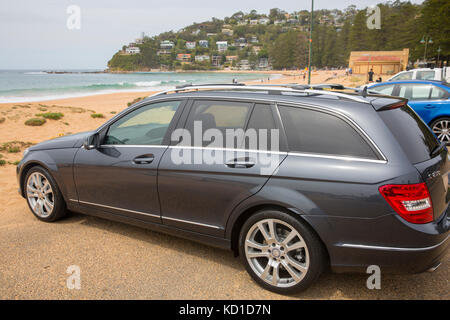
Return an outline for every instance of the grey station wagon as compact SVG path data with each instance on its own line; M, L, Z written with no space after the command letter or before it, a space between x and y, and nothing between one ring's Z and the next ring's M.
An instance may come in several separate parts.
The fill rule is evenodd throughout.
M27 149L16 170L21 193L36 218L50 223L62 218L68 210L136 225L232 250L242 261L252 278L263 287L276 292L288 294L307 288L328 267L337 272L365 272L370 265L380 266L381 272L417 273L437 268L448 247L450 222L448 218L450 154L403 98L289 85L283 86L204 85L183 87L159 93L129 107L94 131L67 136L40 143ZM204 135L195 133L199 126ZM220 138L227 138L227 142L221 144Z

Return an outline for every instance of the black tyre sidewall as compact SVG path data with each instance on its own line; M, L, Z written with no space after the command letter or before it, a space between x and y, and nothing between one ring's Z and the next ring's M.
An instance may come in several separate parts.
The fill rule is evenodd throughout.
M317 235L307 225L291 215L285 212L274 210L262 210L249 217L242 227L239 237L239 252L240 258L247 271L256 282L264 288L277 293L284 294L293 294L304 290L310 286L318 278L325 268L327 264L326 256L323 245ZM308 250L310 262L308 271L302 281L293 286L285 288L273 286L267 283L256 275L246 258L245 251L245 239L248 231L256 222L265 219L276 219L284 221L293 227L298 231L305 242Z
M35 217L42 221L48 222L52 222L57 220L61 218L65 215L66 211L66 206L64 200L60 191L56 183L56 182L52 176L47 170L40 166L35 166L28 171L25 177L23 184L23 188L26 199L28 206ZM37 215L33 210L28 200L27 196L27 183L29 176L36 172L38 172L44 175L52 187L54 200L54 207L52 213L48 216L44 218Z

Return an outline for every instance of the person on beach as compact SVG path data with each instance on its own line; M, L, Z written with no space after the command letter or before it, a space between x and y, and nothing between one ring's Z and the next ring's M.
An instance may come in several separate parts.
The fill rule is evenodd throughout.
M369 82L373 82L373 78L374 74L373 69L370 69L369 73L368 71L368 78L369 76L368 80Z

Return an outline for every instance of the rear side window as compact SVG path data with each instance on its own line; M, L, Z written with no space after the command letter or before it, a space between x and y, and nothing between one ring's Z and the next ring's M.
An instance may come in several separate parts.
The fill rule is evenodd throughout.
M193 137L194 133L194 123L201 124L202 130L204 132L209 129L219 129L225 138L227 128L228 129L244 129L247 120L252 106L252 103L221 101L213 101L200 100L195 101L189 114L186 125L186 129L190 132ZM211 142L203 141L201 145L206 146Z
M416 79L421 80L434 80L435 76L435 71L433 70L431 71L417 71L416 75Z
M369 88L370 91L374 91L384 95L392 95L395 85L391 84L392 85L384 85L376 86L372 88Z
M447 92L443 89L433 85L431 95L431 99L446 99L448 95L448 92Z
M406 80L411 80L413 77L413 73L411 70L410 72L406 72L398 74L398 75L393 77L391 80L391 81Z
M255 106L250 117L247 129L247 131L251 130L255 130L257 137L257 149L265 151L270 150L278 151L280 147L279 132L275 132L272 130L278 130L273 115L272 110L270 105L266 104L255 104ZM244 149L253 149L253 148L247 136L244 142ZM272 141L274 138L273 142L278 144L272 146ZM274 134L272 138L272 133Z
M369 145L353 127L343 120L336 116L327 113L294 107L280 106L280 112L287 136L289 148L291 151L320 154L346 156L374 159L378 159L375 153Z
M432 86L428 84L400 84L399 96L410 100L426 100L430 99L431 90Z
M439 144L437 139L428 127L409 106L404 106L404 107L388 110L378 112L381 118L390 130L405 153L412 164L419 163L430 159L430 154Z

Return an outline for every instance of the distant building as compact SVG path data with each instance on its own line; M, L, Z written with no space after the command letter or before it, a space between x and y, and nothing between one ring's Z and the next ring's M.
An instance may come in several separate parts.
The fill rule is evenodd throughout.
M195 57L195 61L198 62L210 61L210 56L208 55L198 55L196 56Z
M179 53L181 54L177 54L176 60L186 63L191 61L191 54L183 53Z
M275 20L274 23L274 25L280 25L286 22L285 20Z
M138 44L143 44L143 38L139 38L135 40L135 43Z
M165 55L171 55L171 51L167 49L160 49L162 50L158 50L157 53L158 56Z
M252 46L252 48L251 48L253 52L253 53L258 54L261 50L262 49L261 46Z
M207 40L200 40L199 43L199 47L206 48L210 47L209 46L209 41Z
M264 18L260 18L258 21L260 25L261 24L266 25L270 23L270 19L265 17Z
M138 54L140 53L140 49L137 47L127 47L125 50L126 53L129 54Z
M194 41L187 41L186 44L186 48L189 49L195 49L196 45L196 42Z
M242 70L250 70L251 68L249 61L250 60L240 60L238 66L239 69Z
M262 70L266 70L270 69L270 66L268 58L260 58L259 61L258 65L258 69Z
M241 37L242 38L236 39L234 40L234 44L236 47L243 48L247 46L247 41L246 39Z
M199 29L195 30L192 32L192 35L197 35L202 31Z
M207 37L212 37L217 35L217 33L207 33Z
M174 48L174 46L175 46L173 41L167 40L165 40L160 42L160 48L163 49L169 49L169 50Z
M228 42L226 41L217 41L216 44L217 48L219 52L225 52L228 48Z
M352 51L350 55L349 66L354 74L366 74L372 68L375 74L394 74L399 72L405 70L408 64L409 50L407 47L401 51Z
M250 42L253 43L257 43L258 42L258 38L256 36L252 36L250 39Z
M219 67L221 64L222 57L219 55L213 55L211 61L212 66Z
M238 56L226 56L226 61L229 62L236 61L238 58Z
M241 20L243 21L238 21L238 26L248 25L246 24L248 24L248 20Z
M234 32L233 31L232 29L226 28L222 28L222 33L228 36L232 36Z

